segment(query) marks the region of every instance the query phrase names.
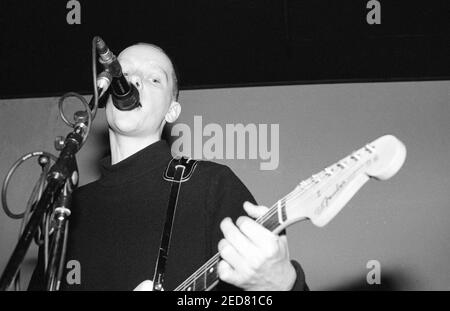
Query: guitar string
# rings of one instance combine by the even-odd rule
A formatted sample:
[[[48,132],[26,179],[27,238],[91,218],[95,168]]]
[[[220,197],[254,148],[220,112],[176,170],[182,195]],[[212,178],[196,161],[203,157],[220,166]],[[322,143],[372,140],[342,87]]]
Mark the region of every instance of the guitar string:
[[[313,185],[312,178],[308,178],[310,179],[305,180],[306,184],[305,186],[299,189],[295,189],[271,206],[271,208],[262,216],[255,221],[258,223],[262,223],[269,219],[273,216],[278,213],[278,207],[280,203],[283,199],[286,201],[291,200],[293,196],[297,196],[301,195]],[[219,252],[217,253],[200,268],[181,284],[176,289],[183,287],[189,285],[208,270],[218,263],[217,262],[220,258]]]
[[[269,219],[273,216],[278,213],[278,207],[283,199],[287,202],[302,195],[313,186],[318,184],[314,182],[314,178],[320,179],[326,174],[323,170],[319,173],[314,175],[308,179],[303,182],[304,186],[298,189],[295,189],[274,204],[272,206],[265,214],[256,220],[257,223],[262,223]],[[204,274],[208,270],[218,263],[220,256],[218,252],[213,257],[181,284],[174,290],[178,290],[180,288],[189,288],[191,283]]]
[[[206,271],[210,269],[215,265],[217,264],[220,258],[220,255],[221,254],[217,253],[200,268],[181,284],[175,290],[184,286],[186,286],[187,289],[191,283],[196,280],[199,276],[203,275]],[[270,212],[272,216],[274,215],[273,211]]]
[[[318,184],[314,182],[314,177],[318,179],[322,178],[326,173],[326,169],[314,175],[303,182],[304,186],[298,189],[295,189],[271,206],[271,208],[262,216],[255,221],[258,223],[262,223],[269,219],[273,216],[278,213],[278,207],[283,199],[287,202],[293,199],[297,198],[302,195],[313,186]],[[210,269],[217,264],[220,258],[220,254],[217,253],[201,267],[175,289],[175,290],[179,290],[184,287],[188,288],[191,286],[188,286],[200,276],[202,276],[206,271]],[[333,174],[335,178],[337,176]],[[331,167],[336,165],[332,165]]]
[[[353,156],[353,154],[358,153],[361,151],[364,151],[364,147],[359,150],[351,155],[344,158],[332,165],[328,167],[304,181],[303,181],[298,185],[305,184],[298,189],[295,189],[271,206],[271,208],[262,216],[255,221],[258,223],[262,223],[269,219],[277,213],[278,213],[278,207],[284,199],[286,203],[289,200],[295,199],[304,194],[308,190],[315,185],[322,181],[323,175],[331,174],[326,177],[336,177],[346,171],[348,171],[348,168],[341,168],[338,172],[334,172],[332,168],[338,167],[343,164],[340,162],[345,162]],[[201,267],[182,283],[174,290],[180,290],[184,288],[188,288],[191,286],[188,286],[200,276],[217,264],[220,258],[220,254],[218,252],[212,257]],[[359,160],[359,156],[355,160],[355,165]],[[331,170],[332,173],[327,173]],[[314,181],[315,178],[318,181]]]
[[[220,258],[220,257],[219,253],[217,253],[200,268],[195,272],[179,286],[177,288],[184,286],[184,285],[192,283],[191,281],[194,281],[199,276],[203,274],[212,267],[212,266],[217,264],[217,262]],[[277,206],[281,200],[280,200],[273,204],[272,207],[265,214],[256,220],[256,222],[261,223],[262,223],[268,219],[269,219],[278,212]],[[290,196],[288,194],[286,197]]]

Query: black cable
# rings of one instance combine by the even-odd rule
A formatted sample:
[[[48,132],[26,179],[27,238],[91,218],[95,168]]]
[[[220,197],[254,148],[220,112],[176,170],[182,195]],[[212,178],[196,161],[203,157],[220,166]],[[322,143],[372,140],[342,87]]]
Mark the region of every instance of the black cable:
[[[3,182],[2,189],[2,205],[3,209],[7,216],[13,219],[21,219],[25,216],[25,211],[21,213],[17,214],[11,211],[8,205],[7,200],[7,192],[10,180],[12,176],[19,166],[29,159],[33,157],[42,156],[46,156],[50,158],[54,161],[56,161],[57,157],[50,153],[42,151],[31,152],[26,154],[16,161],[12,166],[8,172]],[[35,185],[34,193],[37,187]]]

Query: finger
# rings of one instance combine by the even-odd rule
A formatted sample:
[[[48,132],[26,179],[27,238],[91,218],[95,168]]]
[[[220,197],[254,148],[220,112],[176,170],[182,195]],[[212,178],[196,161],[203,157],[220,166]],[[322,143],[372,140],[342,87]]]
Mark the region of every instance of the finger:
[[[273,244],[277,245],[279,237],[278,236],[262,226],[262,225],[251,219],[249,217],[241,216],[236,222],[239,229],[250,241],[254,245],[259,249],[265,249],[269,246]]]
[[[223,239],[219,242],[218,247],[219,253],[222,259],[226,261],[233,269],[233,270],[237,270],[241,271],[245,269],[243,266],[244,260],[237,250],[225,239]]]
[[[146,280],[139,284],[134,290],[135,291],[153,291],[153,282],[149,280]]]
[[[232,266],[228,264],[225,260],[221,260],[218,264],[217,268],[217,272],[220,280],[238,287],[240,286],[242,282],[239,277],[238,273],[234,270]]]
[[[256,251],[256,247],[250,241],[233,223],[231,219],[227,217],[220,223],[220,227],[223,233],[225,238],[233,247],[235,249],[241,254],[245,257],[249,257],[249,256]]]
[[[258,218],[265,214],[269,209],[268,207],[255,205],[250,202],[246,201],[243,205],[244,209],[249,216],[256,219],[257,218]]]

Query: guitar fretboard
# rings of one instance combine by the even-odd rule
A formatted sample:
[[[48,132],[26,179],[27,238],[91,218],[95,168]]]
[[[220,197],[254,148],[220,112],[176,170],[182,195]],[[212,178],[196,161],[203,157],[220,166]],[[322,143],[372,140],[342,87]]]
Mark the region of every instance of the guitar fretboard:
[[[217,272],[217,266],[220,260],[220,256],[218,252],[215,256],[214,256],[185,281],[176,288],[175,291],[203,291],[208,290],[216,285],[219,279]],[[262,224],[266,228],[271,231],[275,230],[280,226],[278,210],[280,210],[281,214],[285,214],[285,210],[284,205],[285,200],[281,199],[263,216],[257,219],[256,222]]]
[[[326,168],[308,179],[303,181],[290,193],[278,201],[269,209],[267,213],[256,220],[256,222],[262,225],[268,230],[273,231],[284,228],[281,223],[285,222],[287,218],[286,211],[286,204],[296,197],[301,196],[306,193],[309,189],[314,187],[333,175],[343,172],[348,166],[352,166],[358,163],[361,157],[365,153],[373,153],[374,146],[366,145],[366,146],[354,152],[340,161]],[[218,253],[207,262],[193,274],[176,288],[175,291],[203,291],[208,290],[215,286],[219,279],[217,272],[217,266],[220,261],[220,255]]]

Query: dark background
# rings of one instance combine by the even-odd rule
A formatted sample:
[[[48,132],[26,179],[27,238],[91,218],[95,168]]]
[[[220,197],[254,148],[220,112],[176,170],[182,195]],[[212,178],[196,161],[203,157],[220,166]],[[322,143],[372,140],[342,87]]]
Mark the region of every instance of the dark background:
[[[446,80],[450,78],[450,0],[418,1],[397,0],[393,1],[381,0],[381,25],[367,25],[367,0],[301,0],[287,0],[141,1],[136,0],[110,1],[81,0],[81,25],[67,25],[67,1],[48,0],[44,1],[2,0],[0,4],[0,98],[54,96],[70,91],[77,91],[86,94],[91,94],[91,39],[99,34],[116,54],[127,46],[137,42],[150,42],[162,46],[174,60],[181,74],[181,89],[288,84],[381,81],[423,80]]]

